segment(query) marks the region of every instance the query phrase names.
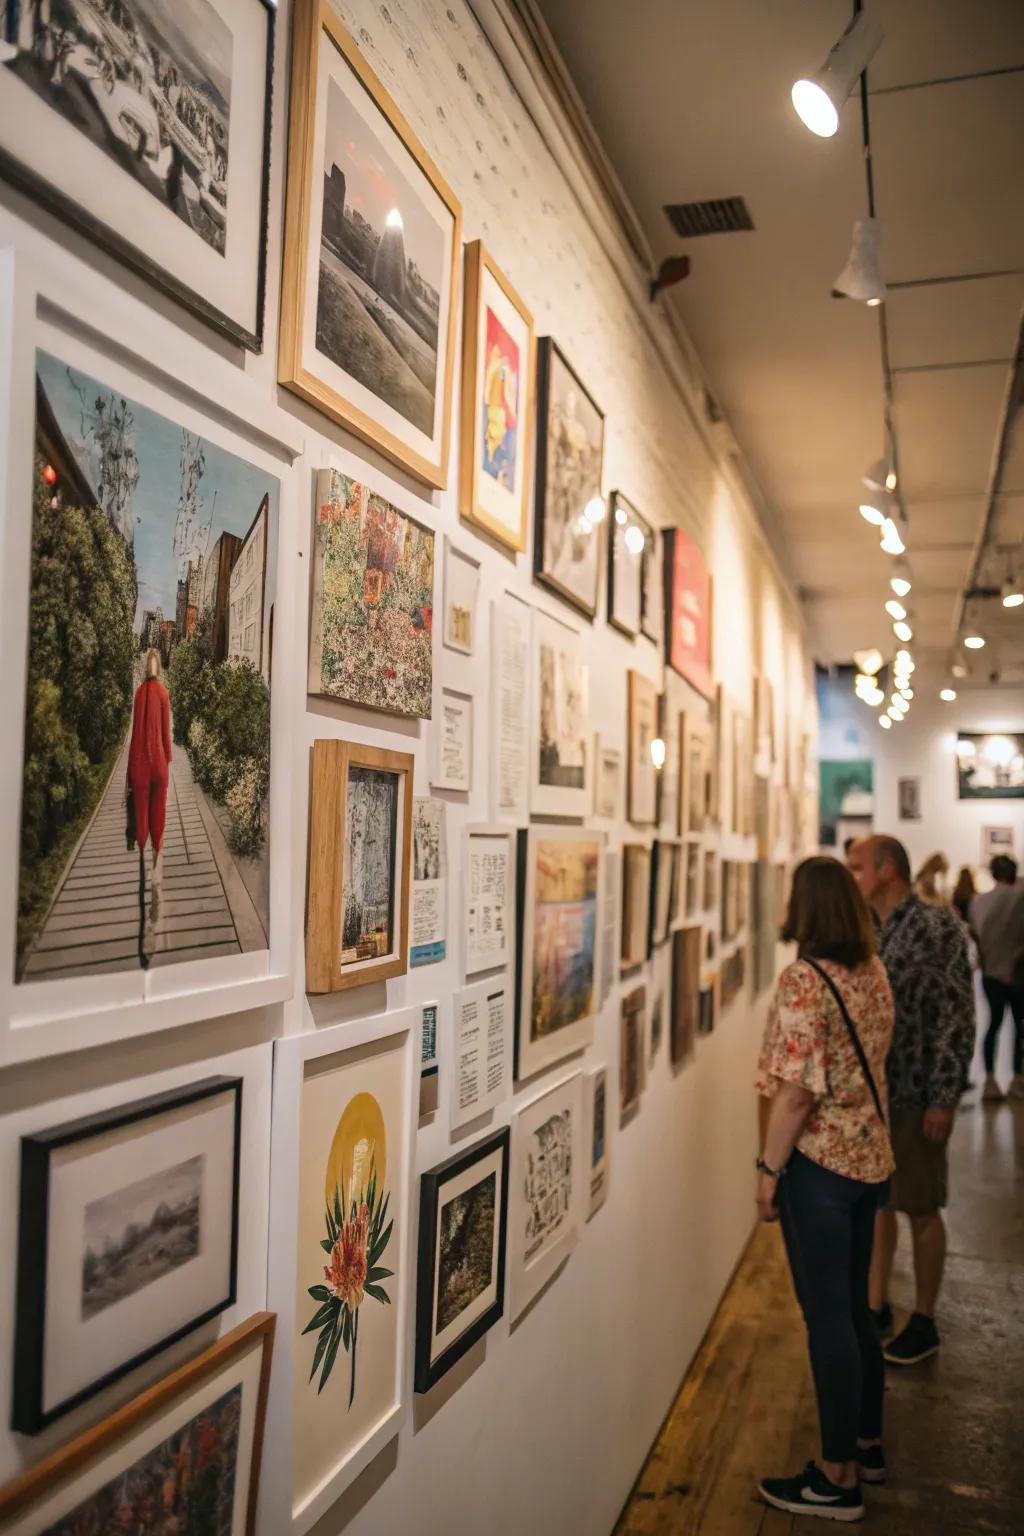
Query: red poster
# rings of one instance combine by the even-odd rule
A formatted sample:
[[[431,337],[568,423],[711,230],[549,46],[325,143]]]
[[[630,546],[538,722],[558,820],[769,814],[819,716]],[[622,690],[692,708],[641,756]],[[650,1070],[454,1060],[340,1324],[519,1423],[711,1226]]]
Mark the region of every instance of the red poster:
[[[711,666],[711,577],[701,551],[689,536],[676,528],[665,532],[665,573],[666,659],[673,669],[704,696],[710,698],[713,693]]]

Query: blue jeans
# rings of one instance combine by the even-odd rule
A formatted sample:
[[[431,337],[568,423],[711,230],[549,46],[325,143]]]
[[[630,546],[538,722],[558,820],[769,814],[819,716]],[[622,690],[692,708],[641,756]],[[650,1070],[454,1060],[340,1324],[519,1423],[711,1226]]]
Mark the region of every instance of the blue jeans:
[[[857,1441],[882,1438],[884,1358],[868,1300],[868,1277],[873,1245],[875,1214],[885,1197],[887,1183],[867,1184],[832,1173],[795,1150],[779,1183],[778,1204],[783,1235],[794,1287],[806,1324],[819,1416],[823,1459],[834,1463],[855,1460]]]

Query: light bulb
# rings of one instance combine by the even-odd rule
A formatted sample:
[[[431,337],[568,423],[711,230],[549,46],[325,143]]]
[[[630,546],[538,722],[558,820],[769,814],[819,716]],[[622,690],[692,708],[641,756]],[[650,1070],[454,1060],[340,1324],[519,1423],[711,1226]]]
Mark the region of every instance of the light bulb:
[[[819,137],[832,137],[837,132],[839,124],[838,112],[826,92],[812,80],[800,79],[791,88],[791,100],[798,115],[807,128]]]
[[[886,730],[891,729],[892,723],[891,719],[886,715],[879,716],[879,725]]]
[[[909,624],[903,621],[894,623],[893,628],[894,633],[898,639],[905,642],[909,642],[913,637],[913,632]]]
[[[628,551],[635,555],[640,555],[643,551],[645,544],[645,538],[641,529],[634,524],[627,528],[624,537],[624,542]]]
[[[950,670],[954,678],[961,679],[965,678],[968,674],[968,669],[964,663],[955,661],[952,665]]]
[[[892,591],[899,597],[904,597],[910,592],[912,583],[907,579],[899,576],[890,579],[890,586]]]
[[[859,511],[861,516],[870,524],[874,526],[881,526],[885,520],[885,514],[878,508],[867,501],[859,503]]]
[[[970,635],[964,637],[963,643],[966,648],[973,650],[979,650],[985,647],[986,642],[984,637],[980,635]]]
[[[949,687],[946,687],[940,690],[939,697],[943,702],[952,702],[956,700],[957,694],[955,690]]]
[[[1002,598],[1002,605],[1009,609],[1015,608],[1024,605],[1024,591],[1019,590],[1016,584],[1008,584],[1008,588],[1004,590]]]
[[[891,599],[885,603],[885,610],[894,620],[901,621],[906,619],[907,615],[907,611],[901,603],[895,599]]]
[[[890,719],[898,721],[900,718],[900,711],[895,708],[895,706],[890,705],[887,711],[887,714]]]
[[[664,740],[657,737],[651,740],[650,749],[652,762],[655,769],[660,770],[662,769],[666,760],[666,746]]]
[[[902,687],[897,690],[903,698],[908,701],[912,700],[914,696],[914,690],[909,687]]]
[[[886,489],[891,492],[895,490],[898,482],[896,472],[890,468],[886,476],[885,483]]]
[[[905,547],[895,523],[891,518],[886,518],[882,525],[883,534],[880,545],[884,552],[895,555],[902,555],[905,551]]]

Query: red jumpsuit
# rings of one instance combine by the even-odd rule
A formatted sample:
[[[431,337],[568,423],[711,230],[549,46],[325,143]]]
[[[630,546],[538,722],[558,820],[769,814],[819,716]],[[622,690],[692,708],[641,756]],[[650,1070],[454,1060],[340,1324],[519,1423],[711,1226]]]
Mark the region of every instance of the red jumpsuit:
[[[151,834],[154,851],[160,852],[165,829],[169,766],[172,759],[169,697],[164,685],[156,678],[148,678],[138,687],[134,702],[132,731],[128,760],[128,780],[134,796],[136,835],[140,851],[144,848],[147,838]]]

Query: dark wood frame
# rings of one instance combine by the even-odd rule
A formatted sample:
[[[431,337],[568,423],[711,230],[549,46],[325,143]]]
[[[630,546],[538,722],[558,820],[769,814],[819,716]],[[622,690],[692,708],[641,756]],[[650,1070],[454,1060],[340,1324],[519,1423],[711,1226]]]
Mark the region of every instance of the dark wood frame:
[[[641,576],[641,610],[640,631],[643,636],[659,646],[664,643],[667,616],[664,605],[664,543],[660,547],[662,570],[662,579],[658,581],[651,567],[659,548],[658,541],[664,538],[663,532],[641,519],[645,524],[648,535],[642,559]],[[661,605],[661,631],[657,632],[648,626],[647,619],[657,603]]]
[[[610,497],[609,530],[606,553],[607,559],[607,617],[609,625],[633,640],[642,634],[644,574],[644,563],[647,558],[647,540],[653,536],[653,531],[647,521],[621,491],[613,490]],[[620,505],[627,509],[628,519],[644,530],[645,546],[638,568],[638,625],[635,631],[615,617],[615,584],[614,569],[616,532],[619,526],[616,520],[616,511]]]
[[[429,1391],[447,1372],[504,1314],[505,1281],[510,1155],[510,1129],[505,1126],[492,1135],[453,1155],[421,1176],[417,1281],[414,1387],[417,1394]],[[435,1268],[435,1237],[442,1186],[476,1163],[490,1157],[500,1148],[502,1155],[500,1205],[495,1214],[498,1238],[497,1292],[494,1302],[432,1363],[430,1357],[430,1347],[433,1330],[433,1307]]]
[[[648,957],[658,948],[667,943],[671,935],[674,913],[671,901],[671,870],[681,843],[674,839],[655,839],[651,847],[651,871],[648,925]],[[669,904],[664,929],[659,929],[657,919],[658,893],[660,873],[664,867],[669,867]]]
[[[0,1492],[0,1519],[5,1521],[25,1513],[40,1497],[52,1493],[55,1484],[70,1477],[113,1446],[121,1442],[177,1399],[186,1397],[203,1379],[216,1373],[237,1356],[244,1354],[255,1338],[262,1337],[262,1359],[254,1429],[245,1528],[247,1536],[254,1534],[265,1418],[276,1318],[271,1312],[259,1312],[241,1324],[200,1355],[149,1388],[114,1413],[12,1480]]]
[[[681,1065],[692,1052],[698,1028],[700,1004],[700,971],[702,960],[702,928],[698,922],[676,929],[672,935],[670,1029],[670,1061],[674,1068]]]
[[[277,0],[254,0],[267,14],[267,44],[262,144],[262,166],[255,327],[252,331],[229,318],[199,294],[168,273],[123,236],[93,215],[86,206],[53,188],[42,176],[0,148],[0,177],[43,208],[217,330],[246,349],[258,353],[263,351],[267,263],[271,132]],[[0,6],[0,36],[6,36],[5,7]]]
[[[651,877],[653,866],[653,858],[651,848],[647,843],[631,843],[622,844],[622,905],[620,929],[620,970],[627,971],[635,969],[643,964],[648,957],[647,946],[650,931]],[[648,907],[647,917],[644,925],[645,945],[643,954],[628,953],[626,947],[630,929],[629,916],[629,905],[631,896],[637,887],[642,891],[646,888]],[[645,875],[632,866],[645,861],[648,867]]]
[[[15,1333],[11,1427],[20,1433],[33,1435],[225,1310],[236,1301],[239,1221],[242,1078],[218,1076],[181,1089],[173,1089],[22,1138]],[[161,1115],[230,1091],[235,1093],[231,1249],[229,1293],[223,1300],[114,1368],[47,1412],[42,1405],[47,1285],[47,1254],[50,1213],[50,1159],[54,1150]]]
[[[601,420],[601,466],[598,479],[598,494],[603,473],[605,426],[605,415],[553,338],[549,336],[540,338],[537,344],[537,417],[534,552],[534,578],[591,621],[596,617],[600,592],[601,555],[599,549],[596,564],[596,586],[593,605],[587,604],[544,570],[544,524],[547,493],[548,453],[548,421],[550,402],[550,375],[552,354],[557,357]],[[596,535],[600,541],[602,525],[597,524]]]

